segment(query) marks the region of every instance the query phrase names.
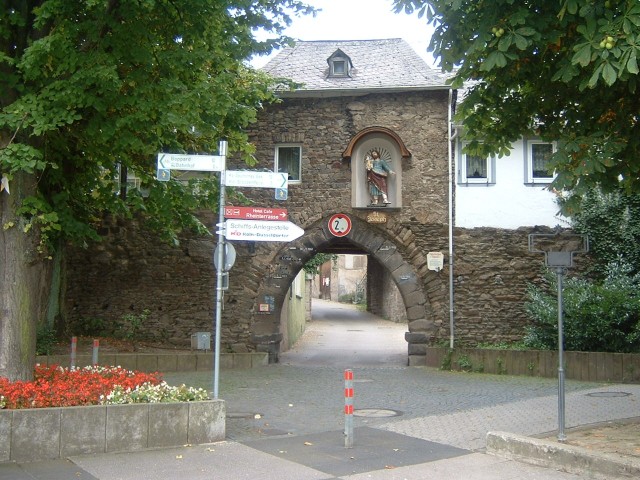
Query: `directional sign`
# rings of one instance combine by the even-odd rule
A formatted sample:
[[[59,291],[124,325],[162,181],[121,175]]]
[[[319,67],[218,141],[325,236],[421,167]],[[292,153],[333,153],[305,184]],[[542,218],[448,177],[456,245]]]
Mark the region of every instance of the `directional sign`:
[[[165,170],[204,171],[220,171],[224,170],[225,157],[218,155],[188,155],[165,153],[158,153],[158,172]]]
[[[224,217],[234,219],[260,220],[275,221],[284,221],[288,220],[288,213],[286,209],[271,208],[263,207],[246,207],[226,206],[224,209]]]
[[[294,240],[304,234],[304,230],[291,222],[270,221],[235,220],[230,219],[224,222],[224,229],[215,233],[222,232],[227,240],[262,241],[273,241],[286,242]]]
[[[241,171],[227,170],[225,176],[225,185],[229,186],[244,187],[267,188],[279,188],[288,189],[288,173],[282,173],[258,171],[242,170]]]

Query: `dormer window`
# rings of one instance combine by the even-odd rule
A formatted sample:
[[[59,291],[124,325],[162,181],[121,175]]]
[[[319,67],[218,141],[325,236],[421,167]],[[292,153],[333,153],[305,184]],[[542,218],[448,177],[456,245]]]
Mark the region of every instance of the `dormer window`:
[[[349,77],[352,66],[351,59],[338,48],[327,60],[329,67],[329,77]]]

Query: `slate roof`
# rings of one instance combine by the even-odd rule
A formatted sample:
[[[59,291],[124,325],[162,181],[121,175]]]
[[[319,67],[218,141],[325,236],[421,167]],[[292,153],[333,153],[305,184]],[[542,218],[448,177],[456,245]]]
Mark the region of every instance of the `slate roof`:
[[[325,96],[352,95],[356,93],[385,92],[408,90],[435,90],[448,89],[445,75],[431,68],[402,38],[366,40],[297,41],[293,47],[286,47],[265,65],[260,69],[275,77],[284,77],[303,84],[302,88],[289,95],[302,96]],[[339,49],[350,58],[353,66],[350,77],[330,77],[327,59]]]

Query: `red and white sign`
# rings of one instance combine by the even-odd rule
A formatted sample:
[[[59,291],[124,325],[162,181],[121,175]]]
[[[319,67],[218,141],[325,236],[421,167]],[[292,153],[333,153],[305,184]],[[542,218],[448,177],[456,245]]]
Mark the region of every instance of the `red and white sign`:
[[[347,235],[351,230],[352,224],[351,220],[347,215],[343,214],[334,214],[330,219],[328,223],[329,230],[331,234],[337,237],[342,237]]]
[[[284,221],[288,220],[288,211],[285,209],[258,207],[247,207],[225,206],[224,211],[224,217],[232,219],[258,220],[273,221]]]

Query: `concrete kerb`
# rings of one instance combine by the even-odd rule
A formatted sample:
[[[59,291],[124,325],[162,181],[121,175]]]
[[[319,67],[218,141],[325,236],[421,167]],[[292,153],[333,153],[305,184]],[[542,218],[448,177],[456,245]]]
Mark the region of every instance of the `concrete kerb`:
[[[488,432],[486,439],[486,449],[489,454],[534,465],[546,467],[579,475],[583,475],[587,478],[640,478],[640,459],[604,453],[597,453],[581,447],[546,441],[538,439],[505,432]]]

